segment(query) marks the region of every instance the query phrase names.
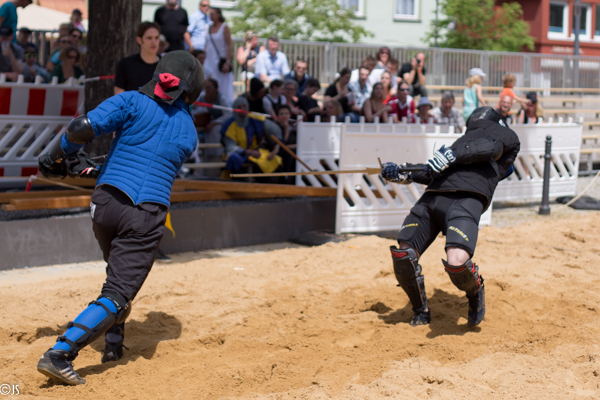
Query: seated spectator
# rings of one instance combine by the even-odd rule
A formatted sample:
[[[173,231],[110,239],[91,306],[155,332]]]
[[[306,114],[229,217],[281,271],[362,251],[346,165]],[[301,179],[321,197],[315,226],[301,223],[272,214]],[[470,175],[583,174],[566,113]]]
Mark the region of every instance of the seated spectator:
[[[331,122],[331,117],[335,117],[336,122],[344,122],[344,114],[342,106],[338,100],[332,98],[325,102],[324,108],[322,116],[322,122]]]
[[[194,106],[192,112],[194,119],[194,123],[205,136],[205,143],[219,143],[221,140],[221,127],[224,121],[231,116],[231,112],[219,109],[202,106]],[[211,78],[206,78],[204,85],[204,90],[196,101],[226,107],[231,107],[231,105],[219,91],[218,82]],[[223,149],[206,149],[202,152],[206,155],[207,160],[212,161],[217,161],[222,158],[223,153]]]
[[[415,121],[413,122],[424,124],[434,123],[434,118],[429,114],[432,108],[432,104],[427,97],[421,97],[418,104],[417,109],[418,112],[415,116]]]
[[[291,150],[295,153],[297,145],[296,128],[290,121],[291,115],[291,111],[288,105],[283,105],[277,108],[277,117],[276,122],[280,127],[282,131],[282,136],[281,141],[285,144],[287,148]],[[282,160],[281,172],[295,172],[295,159],[288,152],[281,148],[278,153]],[[279,183],[288,184],[294,184],[294,177],[286,177]]]
[[[192,55],[199,61],[201,65],[204,65],[204,61],[206,60],[206,54],[204,50],[195,49],[194,51],[193,49]]]
[[[70,30],[69,34],[70,44],[74,47],[78,48],[83,36],[82,32],[78,29],[74,28]]]
[[[284,87],[283,94],[286,99],[286,105],[290,108],[291,116],[294,120],[300,116],[306,120],[307,116],[298,106],[298,99],[297,95],[298,89],[298,84],[296,80],[292,79],[288,79],[284,81]]]
[[[23,49],[17,44],[12,41],[14,37],[12,28],[7,26],[0,27],[0,43],[2,51],[2,55],[0,57],[0,73],[5,73],[9,81],[17,81],[18,77],[23,71]]]
[[[284,81],[287,80],[295,80],[297,84],[298,89],[295,95],[298,96],[303,92],[306,87],[308,80],[312,78],[307,72],[308,68],[308,63],[304,59],[298,58],[294,66],[294,70],[289,73],[285,75]]]
[[[374,69],[371,73],[369,77],[369,81],[373,83],[380,82],[382,78],[383,73],[387,71],[389,73],[391,81],[391,87],[394,88],[397,86],[397,81],[396,74],[398,70],[399,61],[393,58],[390,58],[387,63],[385,69]],[[395,95],[395,91],[390,94]]]
[[[241,96],[245,98],[249,105],[249,110],[253,112],[261,113],[266,114],[265,110],[263,106],[263,99],[267,93],[267,88],[265,88],[262,82],[257,78],[255,77],[250,80],[250,90]]]
[[[369,85],[368,81],[370,72],[367,67],[360,67],[359,80],[354,82],[350,82],[348,85],[349,90],[354,94],[355,98],[355,103],[352,111],[360,114],[364,104],[371,96],[372,87]]]
[[[69,78],[73,78],[77,79],[83,75],[83,71],[79,68],[77,64],[79,60],[80,56],[79,50],[72,46],[68,46],[61,50],[60,57],[61,64],[55,66],[51,73],[51,77],[58,76],[58,83],[62,83],[66,82]]]
[[[497,109],[498,113],[500,114],[504,122],[508,125],[509,120],[511,120],[510,111],[512,107],[513,103],[513,99],[514,98],[509,95],[505,95],[501,97],[499,105]]]
[[[17,44],[24,48],[27,45],[31,43],[31,41],[32,31],[26,27],[22,27],[21,29],[20,27],[17,37]]]
[[[352,106],[355,105],[355,99],[353,95],[350,95],[351,91],[349,90],[348,85],[350,79],[351,71],[349,68],[343,68],[339,73],[339,77],[329,86],[325,92],[324,101],[326,103],[332,99],[337,100],[341,105],[344,113],[343,118],[347,116],[350,117],[351,122],[359,122],[359,114],[353,111]]]
[[[366,122],[374,122],[375,117],[379,117],[379,121],[383,123],[387,123],[389,119],[388,113],[391,111],[391,106],[383,103],[383,85],[380,81],[374,85],[371,97],[367,99],[363,107],[363,114],[365,117]]]
[[[275,108],[281,105],[286,105],[286,99],[283,93],[283,82],[277,79],[272,81],[271,80],[268,93],[262,99],[263,108],[264,112],[273,116],[276,116]]]
[[[465,124],[461,113],[458,109],[454,107],[455,100],[452,92],[447,91],[442,94],[441,103],[441,107],[437,107],[432,110],[431,113],[434,118],[434,122],[437,124],[446,124],[454,127],[456,132],[461,132],[463,127]]]
[[[241,81],[248,81],[255,76],[255,67],[258,54],[265,50],[264,46],[259,45],[258,36],[254,31],[248,31],[244,36],[245,45],[238,47],[236,57],[242,71],[240,77]]]
[[[513,89],[516,83],[516,79],[515,75],[509,73],[504,75],[502,80],[503,84],[503,89],[500,94],[500,99],[499,103],[498,108],[500,108],[500,102],[503,97],[507,95],[511,97],[514,100],[520,103],[520,104],[524,104],[531,105],[531,101],[526,98],[522,98],[516,95]]]
[[[24,57],[23,70],[24,82],[34,82],[37,75],[41,76],[43,83],[49,83],[51,79],[51,74],[37,62],[38,56],[38,52],[37,48],[33,43],[25,44],[24,51]]]
[[[58,37],[57,39],[52,38],[51,43],[51,53],[54,54],[56,50],[57,47],[62,47],[60,43],[60,39],[65,36],[69,37],[69,33],[74,27],[75,26],[71,23],[64,23],[59,26]]]
[[[377,61],[376,64],[375,69],[385,69],[389,59],[391,58],[391,51],[389,47],[385,46],[381,47],[380,47],[377,53],[376,57]]]
[[[281,166],[282,159],[277,154],[279,150],[279,146],[274,146],[271,151],[265,148],[265,127],[267,123],[275,125],[272,121],[265,120],[264,123],[246,114],[238,113],[234,112],[233,115],[224,122],[221,129],[222,139],[225,148],[226,160],[226,166],[222,178],[229,179],[229,173],[240,171],[244,163],[248,161],[256,163],[263,172],[272,172]],[[233,102],[233,108],[245,111],[248,111],[249,105],[245,98],[241,96]]]
[[[358,81],[359,78],[360,68],[365,67],[369,70],[369,74],[371,74],[374,70],[376,64],[376,60],[373,56],[369,55],[367,55],[363,60],[361,65],[359,68],[352,70],[350,82],[353,82]],[[368,83],[371,87],[376,82],[371,79],[371,76],[369,76]]]
[[[392,97],[388,103],[391,107],[390,115],[394,118],[396,122],[412,122],[416,107],[413,98],[409,95],[410,87],[405,81],[400,81],[398,85],[397,95]]]
[[[66,47],[71,45],[71,41],[69,35],[60,36],[53,51],[46,64],[46,70],[50,72],[54,69],[55,66],[61,63],[60,58],[60,52]]]
[[[402,79],[410,84],[411,91],[410,95],[414,97],[418,95],[425,97],[427,97],[426,82],[426,73],[425,62],[426,58],[424,53],[419,53],[408,63],[404,63],[398,75]]]
[[[308,80],[306,87],[302,94],[298,98],[298,107],[305,113],[302,115],[306,115],[306,120],[310,122],[314,122],[315,116],[320,115],[322,111],[317,101],[313,97],[320,89],[320,85],[319,81],[313,78],[313,79]]]
[[[529,92],[526,94],[526,98],[531,101],[531,105],[526,104],[522,104],[518,116],[518,122],[521,124],[533,124],[538,123],[539,119],[543,117],[544,110],[538,101],[536,92]]]
[[[279,50],[279,39],[275,36],[271,36],[267,42],[267,50],[258,54],[255,67],[255,74],[259,77],[261,81],[267,84],[276,79],[282,80],[281,79],[290,72],[288,61],[286,55]]]
[[[126,57],[121,58],[116,65],[116,71],[114,81],[114,95],[127,91],[137,90],[152,79],[160,57],[156,54],[159,42],[160,28],[156,23],[147,21],[139,24],[136,30],[136,41],[140,48],[139,52]]]
[[[82,21],[82,12],[78,9],[73,9],[71,16],[71,20],[74,27],[81,31],[82,33],[86,33],[85,27],[83,26]]]
[[[396,94],[394,86],[392,84],[392,77],[390,73],[386,71],[384,71],[381,75],[381,82],[383,86],[383,95],[384,101],[383,99],[384,104],[388,104],[389,102]]]

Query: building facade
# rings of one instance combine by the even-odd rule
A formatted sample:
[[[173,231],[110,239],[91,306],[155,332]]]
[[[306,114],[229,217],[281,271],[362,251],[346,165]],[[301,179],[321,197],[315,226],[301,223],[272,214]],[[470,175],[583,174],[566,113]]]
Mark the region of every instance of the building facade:
[[[361,43],[379,44],[393,46],[413,46],[417,47],[428,46],[424,41],[425,34],[431,29],[431,24],[435,19],[436,0],[338,0],[340,5],[354,9],[356,17],[355,22],[374,34],[374,37],[362,38]],[[211,0],[211,6],[222,8],[226,18],[241,14],[235,0]],[[165,0],[143,0],[142,20],[152,20],[156,8],[164,4]],[[181,0],[181,5],[190,14],[198,10],[199,0]]]

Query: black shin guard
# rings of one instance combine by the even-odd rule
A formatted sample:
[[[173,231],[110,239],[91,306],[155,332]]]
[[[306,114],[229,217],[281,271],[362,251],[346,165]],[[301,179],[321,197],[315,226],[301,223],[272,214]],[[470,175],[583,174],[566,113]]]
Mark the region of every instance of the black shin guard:
[[[442,260],[444,267],[452,282],[457,288],[466,292],[467,296],[475,296],[481,287],[483,282],[480,276],[478,267],[470,259],[460,266],[451,266],[444,260]]]
[[[415,250],[411,248],[405,249],[399,249],[394,246],[390,246],[393,262],[394,272],[400,287],[406,292],[412,304],[413,310],[416,314],[423,313],[428,310],[427,299],[424,283],[424,278],[421,274],[421,267],[418,263],[418,258]]]

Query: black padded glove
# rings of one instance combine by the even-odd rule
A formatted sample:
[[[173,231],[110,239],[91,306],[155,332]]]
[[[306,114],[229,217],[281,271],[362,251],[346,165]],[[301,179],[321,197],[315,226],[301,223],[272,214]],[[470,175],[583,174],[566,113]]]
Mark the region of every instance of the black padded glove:
[[[92,160],[87,153],[86,154],[82,149],[72,156],[67,160],[68,170],[68,175],[71,177],[84,177],[95,178],[99,175],[100,171],[101,164],[98,163]]]
[[[68,168],[66,163],[63,159],[59,162],[55,161],[50,154],[45,154],[38,157],[38,168],[40,172],[44,177],[53,179],[60,178],[65,178],[68,172]]]

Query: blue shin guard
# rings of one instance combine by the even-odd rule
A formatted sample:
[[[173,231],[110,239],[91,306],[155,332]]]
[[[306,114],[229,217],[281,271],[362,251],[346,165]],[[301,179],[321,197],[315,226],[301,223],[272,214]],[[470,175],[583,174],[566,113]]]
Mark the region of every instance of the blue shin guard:
[[[99,337],[115,324],[119,316],[123,314],[124,309],[129,308],[119,306],[120,303],[102,295],[98,300],[92,301],[84,311],[78,315],[76,319],[68,324],[68,328],[64,335],[60,336],[53,348],[57,350],[64,350],[70,353],[71,359],[76,357],[79,350]]]

